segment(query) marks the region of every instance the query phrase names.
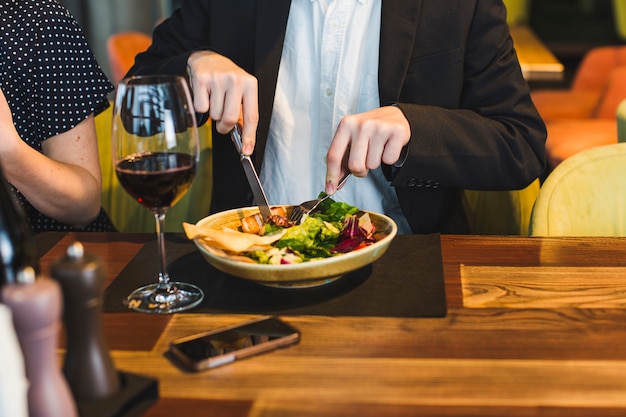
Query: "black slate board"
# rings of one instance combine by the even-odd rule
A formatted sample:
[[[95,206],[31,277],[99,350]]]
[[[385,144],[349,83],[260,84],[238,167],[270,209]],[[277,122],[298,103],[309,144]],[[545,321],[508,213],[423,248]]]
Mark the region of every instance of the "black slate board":
[[[166,243],[169,273],[172,279],[195,284],[203,290],[205,295],[203,302],[188,313],[243,313],[289,315],[368,316],[391,317],[444,317],[447,312],[439,234],[423,235],[400,235],[396,237],[385,254],[377,261],[371,265],[346,275],[335,281],[320,287],[294,289],[270,287],[247,280],[231,276],[216,269],[206,262],[194,244],[181,234],[168,234]],[[158,270],[158,255],[155,238],[146,244],[107,289],[104,296],[104,309],[107,313],[129,311],[122,301],[135,289],[156,281]]]

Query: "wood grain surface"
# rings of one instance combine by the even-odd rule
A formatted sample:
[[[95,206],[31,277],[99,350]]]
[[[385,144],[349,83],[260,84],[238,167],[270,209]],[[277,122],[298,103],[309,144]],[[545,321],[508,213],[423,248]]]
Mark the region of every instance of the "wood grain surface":
[[[463,236],[442,236],[441,241],[449,312],[445,318],[407,319],[372,317],[288,316],[282,318],[303,331],[300,344],[200,373],[188,372],[171,359],[167,351],[171,339],[245,320],[254,315],[210,314],[179,314],[158,317],[134,312],[105,314],[105,334],[117,369],[159,378],[160,400],[144,414],[149,417],[173,416],[350,416],[607,416],[626,415],[626,316],[624,288],[626,281],[626,238],[555,238]],[[87,250],[97,252],[113,272],[120,270],[149,237],[138,235],[67,235],[43,257],[48,265],[73,238],[84,242]]]

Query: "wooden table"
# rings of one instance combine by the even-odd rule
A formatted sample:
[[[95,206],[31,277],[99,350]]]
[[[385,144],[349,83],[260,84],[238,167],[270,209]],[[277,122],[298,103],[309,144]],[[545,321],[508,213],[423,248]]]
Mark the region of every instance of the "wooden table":
[[[302,329],[301,344],[197,374],[187,372],[173,365],[164,354],[173,338],[248,319],[243,315],[181,314],[158,316],[130,312],[105,314],[105,334],[117,369],[159,378],[161,398],[144,416],[223,416],[377,416],[610,416],[626,414],[626,238],[542,238],[462,236],[441,236],[448,309],[446,318],[408,319],[369,317],[286,316],[282,318]],[[76,238],[84,244],[86,251],[100,255],[107,264],[107,279],[111,281],[151,236],[115,234],[68,234],[41,259],[44,271]]]
[[[529,81],[560,81],[563,77],[564,68],[562,64],[547,47],[528,26],[519,24],[510,26],[510,31],[524,77]]]

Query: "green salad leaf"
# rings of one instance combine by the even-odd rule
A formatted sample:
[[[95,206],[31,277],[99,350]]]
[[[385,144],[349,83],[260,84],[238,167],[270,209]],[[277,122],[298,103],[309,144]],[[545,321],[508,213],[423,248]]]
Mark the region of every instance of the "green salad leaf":
[[[306,217],[300,224],[288,228],[283,236],[272,245],[276,248],[297,256],[299,262],[322,258],[327,258],[339,254],[333,250],[342,238],[342,232],[347,219],[359,212],[358,208],[342,202],[337,202],[329,198],[320,207],[320,211]],[[259,263],[275,263],[272,259],[276,254],[267,253],[263,251],[247,252],[247,256]],[[291,263],[294,261],[290,260],[282,263]]]
[[[283,237],[275,243],[275,247],[280,248],[288,247],[289,249],[302,255],[304,259],[324,258],[331,256],[330,249],[335,245],[339,238],[340,231],[342,230],[341,224],[326,222],[316,215],[307,217],[301,224],[292,227],[288,229]]]
[[[358,213],[359,209],[356,207],[343,202],[338,202],[328,198],[327,200],[323,201],[320,205],[318,213],[313,214],[313,216],[318,217],[330,222],[340,222],[351,215]],[[319,194],[322,198],[325,194],[325,193]]]

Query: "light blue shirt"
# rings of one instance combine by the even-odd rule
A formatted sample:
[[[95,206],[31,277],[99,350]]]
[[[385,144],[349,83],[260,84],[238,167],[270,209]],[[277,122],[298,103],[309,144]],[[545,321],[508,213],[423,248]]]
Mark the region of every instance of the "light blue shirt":
[[[315,198],[325,187],[326,165],[325,157],[338,124],[344,116],[365,112],[380,107],[378,89],[378,70],[381,0],[292,0],[279,70],[275,99],[261,177],[270,204],[295,204]],[[410,227],[400,208],[395,191],[379,169],[371,171],[366,178],[351,177],[346,184],[333,198],[372,212],[383,213],[395,219],[401,233],[410,233]]]

